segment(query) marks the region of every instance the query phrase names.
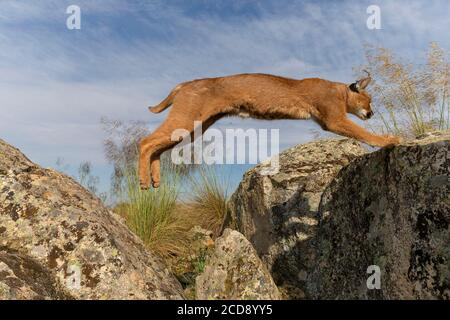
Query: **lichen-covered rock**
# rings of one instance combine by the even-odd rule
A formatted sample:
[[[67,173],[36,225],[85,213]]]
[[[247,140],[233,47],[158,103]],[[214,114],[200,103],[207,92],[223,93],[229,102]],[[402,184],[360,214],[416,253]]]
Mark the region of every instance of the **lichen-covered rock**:
[[[280,294],[270,274],[264,266],[253,247],[243,235],[234,230],[226,229],[221,237],[217,239],[214,253],[208,260],[204,272],[196,278],[196,298],[204,300],[209,299],[255,299],[259,300],[264,299],[280,299]]]
[[[278,173],[271,175],[261,174],[268,164],[260,164],[246,173],[243,180],[231,198],[228,216],[224,225],[238,230],[250,240],[280,289],[290,298],[304,298],[309,296],[306,290],[306,280],[314,255],[312,251],[311,240],[315,235],[317,223],[317,212],[322,192],[344,165],[366,152],[358,142],[348,139],[329,139],[296,146],[283,152],[279,156],[280,168]]]
[[[157,257],[147,251],[140,240],[128,230],[126,226],[97,199],[72,179],[65,175],[49,169],[44,169],[31,162],[18,150],[0,139],[0,297],[15,299],[27,298],[70,299],[178,299],[183,298],[181,286]]]
[[[420,140],[414,141],[389,149],[383,149],[361,157],[342,170],[323,194],[319,212],[321,218],[315,241],[315,250],[317,254],[317,261],[313,272],[308,279],[309,290],[315,298],[350,299],[450,299],[450,134],[434,134]],[[367,269],[373,265],[379,268],[380,289],[368,289],[367,279],[372,276],[369,282],[376,285],[375,269]]]
[[[56,283],[52,273],[38,262],[28,256],[20,254],[16,252],[7,252],[4,247],[0,253],[0,300],[32,300],[55,299],[71,299],[73,298],[60,289],[58,283]]]

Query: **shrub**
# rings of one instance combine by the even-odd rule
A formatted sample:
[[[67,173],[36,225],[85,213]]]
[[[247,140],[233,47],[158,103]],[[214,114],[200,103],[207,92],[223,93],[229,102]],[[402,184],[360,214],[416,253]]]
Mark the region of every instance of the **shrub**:
[[[405,59],[400,59],[387,49],[378,47],[366,46],[367,65],[361,67],[369,71],[376,82],[372,86],[376,116],[382,124],[382,130],[386,133],[390,133],[403,136],[417,136],[430,131],[438,130],[442,131],[449,130],[450,126],[449,83],[450,66],[448,55],[435,43],[431,43],[427,56],[427,63],[420,65],[415,65],[405,62]]]
[[[196,224],[207,230],[211,230],[216,237],[220,231],[224,217],[227,211],[228,193],[228,183],[222,174],[217,173],[217,168],[210,166],[201,166],[196,174],[189,177],[187,185],[189,192],[186,198],[179,206],[179,210],[185,214],[190,216]]]
[[[128,170],[125,174],[125,193],[123,201],[116,212],[121,212],[131,230],[140,237],[147,246],[153,251],[164,257],[182,254],[186,246],[188,227],[184,221],[179,220],[175,210],[180,188],[180,174],[175,170],[166,173],[165,178],[158,189],[141,190],[139,184],[139,179],[136,170]]]
[[[190,231],[193,227],[198,226],[211,231],[216,235],[219,233],[227,207],[228,195],[227,186],[222,178],[213,167],[200,166],[192,176],[186,176],[183,168],[179,169],[178,166],[173,165],[166,168],[160,187],[156,189],[141,190],[136,168],[125,171],[123,183],[124,191],[120,197],[121,201],[115,208],[115,212],[125,218],[127,224],[134,233],[138,235],[151,250],[166,258],[190,254]],[[182,200],[180,196],[183,189],[190,191]]]

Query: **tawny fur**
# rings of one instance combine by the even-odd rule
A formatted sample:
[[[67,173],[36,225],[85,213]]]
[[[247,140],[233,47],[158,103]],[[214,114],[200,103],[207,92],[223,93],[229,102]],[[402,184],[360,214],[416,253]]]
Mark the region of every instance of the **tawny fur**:
[[[151,134],[140,141],[139,175],[141,187],[145,189],[150,186],[150,168],[152,185],[157,188],[160,183],[160,157],[161,153],[175,146],[179,142],[171,140],[172,132],[177,129],[185,129],[192,133],[194,129],[194,121],[201,121],[203,130],[205,130],[221,117],[228,115],[238,115],[261,119],[312,119],[320,124],[323,129],[345,136],[353,138],[373,146],[382,147],[399,143],[399,138],[392,136],[381,136],[372,134],[348,119],[347,113],[352,113],[365,120],[372,115],[370,95],[364,90],[371,81],[370,75],[350,85],[316,78],[298,80],[265,74],[241,74],[225,77],[201,79],[183,83],[175,87],[165,100],[156,106],[148,108],[153,112],[158,113],[173,105],[165,121]]]

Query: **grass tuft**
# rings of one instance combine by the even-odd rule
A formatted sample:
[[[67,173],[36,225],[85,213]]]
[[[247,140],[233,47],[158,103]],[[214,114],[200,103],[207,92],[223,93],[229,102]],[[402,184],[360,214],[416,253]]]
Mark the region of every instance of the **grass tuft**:
[[[450,113],[449,92],[450,68],[449,55],[435,43],[431,43],[427,55],[427,61],[424,65],[411,64],[393,54],[390,50],[380,47],[366,46],[366,54],[367,64],[360,69],[368,69],[375,80],[375,84],[370,87],[373,92],[375,114],[381,124],[382,132],[407,137],[415,137],[431,131],[448,131],[450,127]]]
[[[219,235],[223,220],[227,211],[228,203],[228,183],[224,177],[217,173],[217,168],[210,166],[203,166],[198,169],[197,174],[190,177],[188,182],[190,193],[186,200],[180,205],[180,209],[193,217],[197,224],[203,228],[212,231],[215,236]]]
[[[141,190],[139,186],[139,180],[135,170],[126,172],[125,184],[126,188],[126,202],[120,206],[120,210],[125,218],[130,229],[141,238],[146,245],[154,252],[164,257],[182,254],[187,238],[185,237],[186,229],[177,218],[175,210],[179,191],[179,177],[176,172],[172,172],[164,181],[158,189]]]
[[[158,189],[140,190],[139,180],[135,170],[128,171],[125,175],[125,189],[126,193],[122,202],[114,210],[123,217],[132,231],[140,237],[148,248],[159,255],[166,258],[183,256],[190,253],[190,232],[193,227],[198,226],[211,231],[216,235],[219,233],[227,207],[228,196],[227,188],[222,179],[212,167],[200,167],[197,173],[190,177],[186,178],[184,173],[177,172],[175,165],[165,172],[161,185]],[[180,200],[182,185],[188,190],[190,194],[185,199]]]

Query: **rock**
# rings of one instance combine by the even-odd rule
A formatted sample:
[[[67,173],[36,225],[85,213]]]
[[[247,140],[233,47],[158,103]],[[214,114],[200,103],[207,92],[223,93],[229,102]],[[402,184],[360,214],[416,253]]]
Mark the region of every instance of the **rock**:
[[[181,286],[159,259],[145,249],[141,241],[133,235],[118,217],[107,209],[100,201],[72,179],[65,175],[49,169],[44,169],[31,162],[18,150],[0,139],[0,297],[15,299],[41,298],[58,299],[183,299]]]
[[[306,290],[306,280],[314,255],[311,244],[311,239],[315,235],[317,223],[317,212],[322,192],[340,170],[344,166],[354,159],[364,154],[365,150],[358,142],[348,139],[329,139],[296,146],[281,153],[279,159],[280,167],[279,172],[273,175],[263,175],[262,171],[269,165],[261,164],[248,171],[230,201],[230,209],[224,225],[240,231],[253,245],[280,289],[290,298],[304,298],[309,296]]]
[[[436,134],[389,149],[385,149],[360,157],[340,172],[336,178],[327,188],[323,194],[319,211],[320,223],[316,238],[315,249],[318,255],[316,264],[308,282],[309,290],[314,298],[350,299],[450,299],[450,134]],[[367,268],[374,264],[380,268],[380,289],[367,289],[367,280],[375,272]],[[376,283],[373,277],[369,282]]]
[[[36,261],[27,256],[12,252],[6,252],[4,251],[0,253],[0,300],[32,300],[55,299],[71,299],[71,297],[58,288],[58,284],[54,280],[53,275],[44,268]]]
[[[252,246],[244,236],[238,232],[230,229],[226,229],[221,237],[216,240],[215,251],[207,262],[204,273],[198,276],[196,280],[196,295],[197,299],[261,299],[280,299],[280,294],[273,280]]]

